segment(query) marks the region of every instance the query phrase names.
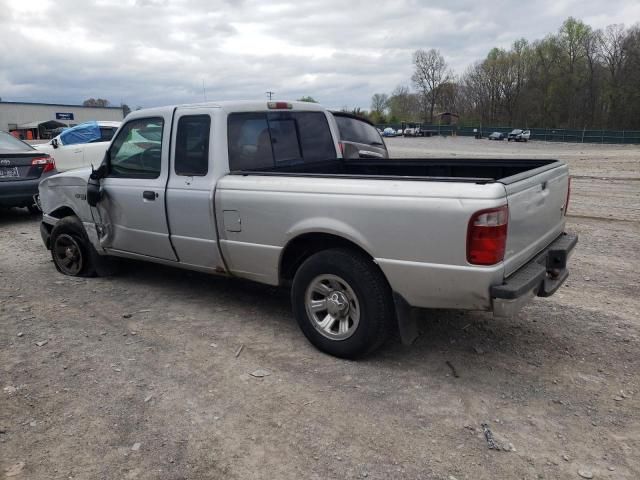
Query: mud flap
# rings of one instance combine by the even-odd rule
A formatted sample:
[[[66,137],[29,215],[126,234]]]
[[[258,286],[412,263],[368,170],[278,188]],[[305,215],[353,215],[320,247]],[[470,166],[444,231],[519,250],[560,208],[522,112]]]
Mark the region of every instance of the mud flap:
[[[395,292],[393,292],[393,299],[395,306],[398,328],[401,340],[404,345],[411,345],[416,340],[419,335],[417,320],[418,310],[410,306],[402,296]]]

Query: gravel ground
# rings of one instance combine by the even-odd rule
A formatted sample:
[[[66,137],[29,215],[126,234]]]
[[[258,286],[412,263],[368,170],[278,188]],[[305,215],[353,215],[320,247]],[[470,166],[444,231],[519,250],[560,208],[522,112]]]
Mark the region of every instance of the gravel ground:
[[[416,479],[640,479],[640,343],[639,148],[532,143],[518,145],[466,139],[395,139],[387,141],[394,156],[550,156],[568,160],[575,178],[568,228],[580,234],[580,244],[571,261],[572,273],[564,287],[550,299],[536,299],[514,319],[493,319],[489,314],[442,311],[425,312],[421,337],[409,348],[391,340],[376,356],[352,363],[324,355],[306,343],[290,313],[287,292],[242,281],[227,280],[149,264],[129,262],[117,277],[80,280],[58,275],[38,235],[38,219],[17,208],[0,214],[0,476],[19,479],[323,479],[327,478]],[[489,449],[481,424],[485,423],[501,450]]]

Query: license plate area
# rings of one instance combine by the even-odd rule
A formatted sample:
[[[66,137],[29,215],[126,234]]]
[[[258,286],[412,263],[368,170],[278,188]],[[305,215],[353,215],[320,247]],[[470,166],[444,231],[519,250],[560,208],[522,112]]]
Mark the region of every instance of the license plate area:
[[[19,177],[18,167],[0,167],[0,178],[13,177]]]

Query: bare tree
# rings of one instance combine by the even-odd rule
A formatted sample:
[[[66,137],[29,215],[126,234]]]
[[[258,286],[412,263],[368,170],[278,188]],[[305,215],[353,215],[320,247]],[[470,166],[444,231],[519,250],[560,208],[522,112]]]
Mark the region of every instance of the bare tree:
[[[372,96],[371,103],[371,111],[376,113],[379,115],[383,115],[385,111],[388,107],[389,97],[386,93],[377,93]]]
[[[621,107],[621,84],[623,80],[622,75],[623,69],[626,59],[627,51],[624,47],[626,34],[624,25],[617,24],[607,26],[601,37],[601,45],[604,61],[609,74],[608,83],[608,98],[609,102],[608,109],[608,127],[612,128],[618,123],[617,116]]]
[[[480,121],[484,124],[532,127],[575,128],[618,128],[640,131],[640,23],[626,29],[623,25],[611,25],[602,31],[596,30],[579,20],[569,17],[557,31],[531,43],[523,39],[516,41],[509,49],[495,48],[489,51],[486,57],[470,66],[460,78],[454,78],[438,50],[417,50],[413,57],[414,71],[412,77],[415,93],[411,93],[407,87],[400,87],[390,94],[386,111],[391,123],[433,119],[435,111],[453,111],[460,114],[464,122]],[[379,104],[377,99],[372,106],[374,111]]]
[[[388,101],[388,105],[391,119],[395,119],[397,121],[413,121],[418,120],[418,113],[417,108],[418,102],[415,94],[411,93],[407,86],[398,86],[392,93]]]
[[[413,54],[413,61],[415,70],[411,79],[421,95],[425,107],[428,108],[430,122],[433,122],[435,105],[437,103],[441,85],[450,81],[452,77],[451,71],[448,67],[444,58],[439,51],[435,49],[431,49],[427,51],[420,49]]]
[[[583,46],[588,68],[588,103],[587,107],[588,117],[584,119],[584,124],[592,127],[594,123],[595,119],[597,92],[597,73],[599,64],[601,60],[601,37],[602,33],[599,29],[595,31],[591,30],[589,34],[584,37],[583,42]]]

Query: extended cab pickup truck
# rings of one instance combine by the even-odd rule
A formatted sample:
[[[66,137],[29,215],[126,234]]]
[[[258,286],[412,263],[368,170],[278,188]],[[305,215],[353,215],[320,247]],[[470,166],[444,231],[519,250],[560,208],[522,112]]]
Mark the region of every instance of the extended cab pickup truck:
[[[275,285],[290,285],[294,314],[304,334],[317,348],[334,355],[353,359],[379,347],[397,325],[402,341],[411,342],[417,334],[415,308],[443,308],[492,311],[497,315],[511,315],[534,296],[549,296],[567,279],[567,259],[578,239],[564,232],[569,190],[568,168],[563,162],[552,160],[370,159],[342,159],[335,117],[318,105],[298,102],[224,102],[140,110],[130,114],[115,135],[99,170],[81,169],[46,178],[39,187],[43,211],[42,236],[58,270],[64,274],[89,276],[108,272],[110,256],[132,258]]]

